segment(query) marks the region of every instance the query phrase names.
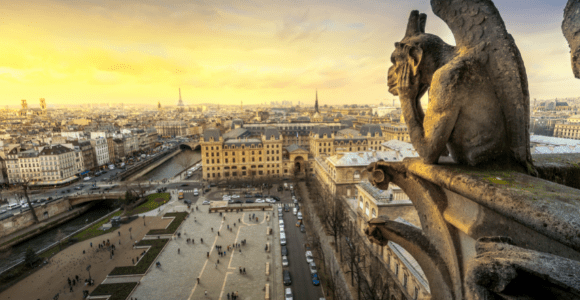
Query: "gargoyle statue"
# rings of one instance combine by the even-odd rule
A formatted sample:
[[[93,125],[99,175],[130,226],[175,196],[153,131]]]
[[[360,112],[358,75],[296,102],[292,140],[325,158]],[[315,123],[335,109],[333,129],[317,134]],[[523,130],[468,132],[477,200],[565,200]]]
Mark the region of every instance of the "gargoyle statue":
[[[411,12],[405,35],[401,42],[396,43],[391,58],[392,65],[388,72],[389,92],[399,96],[404,117],[409,129],[411,142],[425,163],[432,164],[437,163],[442,153],[447,149],[457,163],[475,166],[492,162],[500,162],[522,167],[525,172],[534,173],[529,146],[529,97],[527,79],[523,62],[513,39],[508,33],[498,11],[490,0],[431,0],[433,11],[447,23],[454,35],[457,45],[452,47],[437,36],[425,33],[426,15],[415,11]],[[420,99],[429,90],[429,106],[425,113],[421,107]]]

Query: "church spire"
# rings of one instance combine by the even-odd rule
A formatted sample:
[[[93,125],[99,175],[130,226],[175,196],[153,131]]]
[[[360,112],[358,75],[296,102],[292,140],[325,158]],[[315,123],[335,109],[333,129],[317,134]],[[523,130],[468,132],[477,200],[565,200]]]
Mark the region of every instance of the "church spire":
[[[316,93],[315,108],[315,112],[318,112],[319,113],[318,99],[317,94],[317,90],[316,88]]]

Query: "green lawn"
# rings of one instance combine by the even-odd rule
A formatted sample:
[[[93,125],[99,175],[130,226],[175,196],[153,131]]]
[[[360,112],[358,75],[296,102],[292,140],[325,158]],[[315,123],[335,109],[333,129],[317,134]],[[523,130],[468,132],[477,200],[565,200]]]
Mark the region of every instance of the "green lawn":
[[[177,229],[181,224],[184,220],[188,214],[187,212],[176,212],[174,213],[167,213],[163,216],[166,217],[175,217],[175,218],[167,228],[168,229],[153,229],[148,232],[147,235],[173,234],[175,233]]]
[[[137,284],[135,281],[131,283],[127,283],[107,284],[101,284],[90,294],[91,296],[104,295],[112,295],[108,300],[125,300]]]
[[[100,230],[99,228],[106,223],[108,223],[112,217],[116,216],[120,216],[123,212],[121,209],[110,216],[82,231],[73,236],[72,238],[78,239],[78,242],[86,240],[107,233],[111,232],[119,228],[112,227],[111,229],[105,230]]]
[[[116,267],[109,275],[121,275],[140,274],[144,274],[148,269],[150,265],[154,262],[158,255],[165,245],[170,239],[159,239],[155,240],[142,240],[136,245],[141,246],[151,245],[151,247],[135,266]]]
[[[130,211],[125,215],[129,216],[139,214],[154,210],[155,209],[166,203],[170,200],[170,194],[168,193],[156,193],[148,196],[147,197],[147,201]],[[155,201],[160,198],[164,200],[162,201]]]

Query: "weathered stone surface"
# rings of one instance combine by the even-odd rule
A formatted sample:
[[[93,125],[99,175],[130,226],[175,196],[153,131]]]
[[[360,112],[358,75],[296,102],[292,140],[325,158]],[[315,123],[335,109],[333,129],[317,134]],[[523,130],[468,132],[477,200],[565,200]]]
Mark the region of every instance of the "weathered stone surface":
[[[411,12],[405,36],[401,42],[396,44],[391,59],[394,65],[389,69],[388,82],[390,92],[400,97],[404,117],[409,129],[412,143],[424,161],[431,164],[437,163],[440,156],[447,148],[455,161],[462,164],[479,165],[498,160],[521,166],[525,172],[534,173],[529,147],[529,97],[527,79],[522,59],[513,39],[508,33],[498,11],[490,0],[441,1],[431,0],[433,11],[447,23],[455,37],[457,46],[448,45],[435,35],[425,33],[426,15],[415,11]],[[419,100],[429,90],[429,110],[424,114]]]
[[[562,31],[564,35],[568,42],[571,49],[571,59],[572,69],[575,77],[580,79],[580,0],[569,0],[565,8],[564,13],[564,19],[562,23]]]

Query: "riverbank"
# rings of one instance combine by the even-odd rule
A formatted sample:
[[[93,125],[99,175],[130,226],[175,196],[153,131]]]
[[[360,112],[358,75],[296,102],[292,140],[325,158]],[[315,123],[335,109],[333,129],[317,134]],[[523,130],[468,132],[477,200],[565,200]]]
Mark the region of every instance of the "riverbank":
[[[135,258],[139,257],[144,249],[133,249],[134,240],[141,240],[151,228],[165,228],[171,220],[154,217],[146,217],[137,219],[109,233],[74,244],[59,252],[51,258],[47,264],[13,285],[0,294],[0,299],[52,299],[58,292],[59,300],[82,299],[82,289],[91,292],[98,286],[115,267],[133,265]],[[117,247],[113,256],[104,248],[99,249],[98,244],[108,240]],[[91,277],[95,282],[95,286],[84,286],[84,280],[89,278],[86,268],[91,265],[90,273]],[[79,282],[74,286],[71,292],[67,282],[67,278],[74,278],[79,275]]]
[[[88,211],[91,207],[95,206],[93,202],[88,204],[60,214],[25,228],[6,236],[0,238],[0,252],[3,252],[11,248],[16,245],[26,241],[39,235],[80,215]]]
[[[135,174],[125,179],[125,181],[131,181],[139,178],[156,168],[167,161],[180,153],[181,153],[181,149],[178,149],[172,153],[167,155],[159,160],[146,167],[142,170]]]
[[[200,158],[199,160],[198,160],[180,172],[173,177],[174,179],[177,178],[181,178],[181,175],[186,172],[191,168],[193,167],[202,161]],[[203,170],[201,168],[195,172]]]

